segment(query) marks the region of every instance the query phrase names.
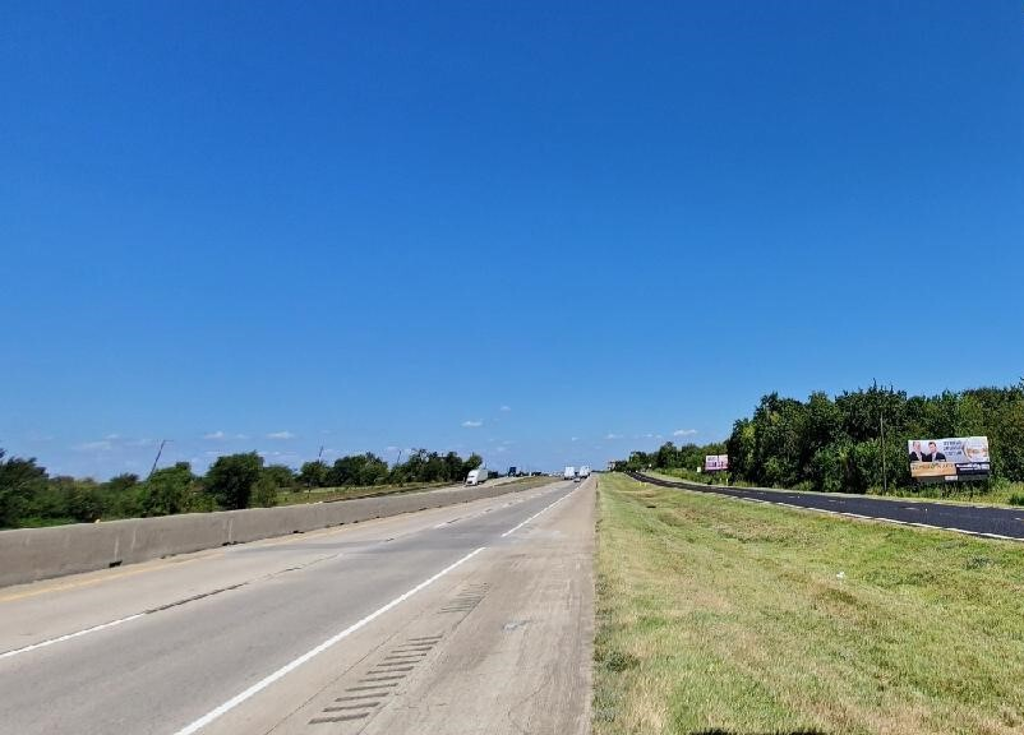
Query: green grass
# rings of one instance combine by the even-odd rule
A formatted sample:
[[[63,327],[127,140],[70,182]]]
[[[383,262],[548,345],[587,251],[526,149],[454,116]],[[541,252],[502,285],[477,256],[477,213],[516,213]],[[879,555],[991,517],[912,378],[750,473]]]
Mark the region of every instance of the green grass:
[[[450,482],[442,483],[413,483],[402,485],[387,485],[352,487],[319,488],[309,491],[301,490],[279,493],[278,505],[288,505],[335,501],[423,491],[452,486]],[[525,477],[505,484],[509,491],[527,489],[550,483],[553,479],[548,477]]]
[[[80,523],[76,519],[68,517],[55,518],[41,517],[30,517],[21,519],[16,527],[6,527],[0,526],[0,530],[12,530],[15,528],[42,528]]]
[[[636,483],[620,474],[600,477],[597,622],[595,653],[594,733],[879,733],[902,735],[937,733],[1024,733],[1024,545],[972,539],[952,534],[822,517],[808,513]]]
[[[350,499],[429,490],[444,486],[452,483],[411,483],[404,485],[386,485],[315,488],[308,490],[297,490],[279,493],[278,500],[278,505],[306,504]]]
[[[1024,483],[1013,483],[997,479],[980,488],[969,484],[949,483],[924,484],[914,487],[890,487],[886,493],[882,493],[882,488],[872,488],[867,495],[886,497],[895,497],[912,500],[938,500],[956,503],[1024,506]],[[646,471],[649,475],[680,479],[703,484],[727,484],[724,476],[707,475],[683,468],[671,468]],[[733,487],[750,487],[750,483],[734,482]],[[797,490],[787,488],[777,488],[791,492]]]

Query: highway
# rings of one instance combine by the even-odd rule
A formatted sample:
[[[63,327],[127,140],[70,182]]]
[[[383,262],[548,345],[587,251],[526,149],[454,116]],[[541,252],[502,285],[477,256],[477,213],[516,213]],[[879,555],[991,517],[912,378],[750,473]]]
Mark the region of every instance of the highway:
[[[596,480],[576,484],[564,482],[458,505],[0,590],[0,732],[101,734],[280,733],[583,733],[588,731],[593,624],[593,559]]]
[[[761,502],[833,514],[856,519],[882,521],[922,528],[931,528],[958,532],[983,537],[1010,540],[1024,540],[1024,509],[944,503],[843,494],[799,492],[754,488],[711,486],[683,481],[675,481],[636,472],[629,472],[634,479],[664,487],[675,487],[701,492],[719,494],[750,501]]]

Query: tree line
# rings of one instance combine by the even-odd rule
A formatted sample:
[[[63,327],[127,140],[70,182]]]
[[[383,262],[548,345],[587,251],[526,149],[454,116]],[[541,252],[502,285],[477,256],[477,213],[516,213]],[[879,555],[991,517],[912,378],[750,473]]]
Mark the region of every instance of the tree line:
[[[831,398],[823,392],[813,392],[806,401],[781,397],[776,392],[763,396],[752,415],[737,420],[727,441],[719,444],[674,446],[671,442],[652,453],[636,452],[620,464],[621,469],[656,468],[697,470],[706,454],[727,453],[730,467],[724,481],[741,481],[763,486],[834,492],[864,493],[884,485],[895,488],[912,486],[907,449],[907,440],[984,435],[989,438],[992,482],[1024,482],[1024,379],[1016,386],[979,388],[930,396],[908,396],[907,392],[876,385]]]
[[[281,493],[332,487],[418,484],[462,481],[470,470],[482,466],[482,458],[475,453],[465,460],[453,451],[443,455],[423,449],[415,450],[405,461],[391,465],[372,452],[342,457],[329,464],[322,461],[305,462],[298,471],[281,464],[265,465],[263,457],[254,452],[220,456],[203,475],[194,473],[188,461],[157,469],[145,480],[134,474],[122,474],[103,482],[66,476],[52,476],[33,458],[10,457],[0,448],[0,529],[222,510],[276,506]]]
[[[613,466],[614,471],[638,471],[646,469],[677,470],[687,470],[695,475],[698,468],[702,467],[706,456],[726,453],[724,442],[701,445],[690,443],[677,446],[671,440],[652,452],[632,451],[628,459],[615,462]]]

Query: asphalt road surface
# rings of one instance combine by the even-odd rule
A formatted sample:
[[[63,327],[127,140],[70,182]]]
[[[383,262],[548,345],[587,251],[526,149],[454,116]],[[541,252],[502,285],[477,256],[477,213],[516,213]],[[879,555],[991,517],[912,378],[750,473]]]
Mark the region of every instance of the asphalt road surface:
[[[675,487],[749,500],[830,513],[853,518],[878,520],[911,526],[949,530],[983,537],[1024,541],[1024,509],[937,503],[851,495],[708,486],[684,481],[673,481],[640,473],[629,472],[634,479],[664,487]]]
[[[0,733],[114,733],[184,735],[191,733],[300,733],[312,735],[406,733],[584,733],[588,731],[593,623],[593,557],[596,481],[564,482],[455,506],[0,590]]]

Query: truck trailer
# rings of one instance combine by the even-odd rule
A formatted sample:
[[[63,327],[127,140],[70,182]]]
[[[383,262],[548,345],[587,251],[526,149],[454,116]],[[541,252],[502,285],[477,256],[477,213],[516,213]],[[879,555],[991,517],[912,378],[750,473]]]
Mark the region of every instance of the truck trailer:
[[[485,467],[481,466],[480,468],[474,469],[469,472],[465,481],[465,485],[469,486],[473,486],[481,484],[487,480],[489,476],[489,472]]]

